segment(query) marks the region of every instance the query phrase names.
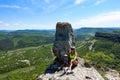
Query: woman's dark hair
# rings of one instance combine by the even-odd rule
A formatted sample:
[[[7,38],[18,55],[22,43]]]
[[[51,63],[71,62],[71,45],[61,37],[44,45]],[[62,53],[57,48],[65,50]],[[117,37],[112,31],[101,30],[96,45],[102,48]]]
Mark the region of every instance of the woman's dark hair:
[[[71,50],[75,50],[75,47],[72,47]]]
[[[73,47],[72,46],[71,51],[74,51],[72,53],[76,54],[75,53],[75,47]]]

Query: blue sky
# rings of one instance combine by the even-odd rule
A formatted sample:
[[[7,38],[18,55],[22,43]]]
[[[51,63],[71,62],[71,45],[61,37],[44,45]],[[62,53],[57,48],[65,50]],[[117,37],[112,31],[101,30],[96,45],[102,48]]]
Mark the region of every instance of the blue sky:
[[[55,29],[56,23],[59,22],[70,22],[73,28],[90,27],[120,27],[120,0],[0,0],[0,30],[9,30],[28,29]]]

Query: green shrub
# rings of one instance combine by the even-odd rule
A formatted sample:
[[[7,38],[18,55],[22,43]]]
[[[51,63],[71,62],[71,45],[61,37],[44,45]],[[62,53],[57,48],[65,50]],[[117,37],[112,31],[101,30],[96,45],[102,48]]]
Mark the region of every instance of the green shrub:
[[[114,55],[112,54],[107,55],[102,52],[95,52],[97,53],[91,52],[89,52],[83,57],[91,63],[97,66],[98,67],[105,66],[109,66],[114,60]]]

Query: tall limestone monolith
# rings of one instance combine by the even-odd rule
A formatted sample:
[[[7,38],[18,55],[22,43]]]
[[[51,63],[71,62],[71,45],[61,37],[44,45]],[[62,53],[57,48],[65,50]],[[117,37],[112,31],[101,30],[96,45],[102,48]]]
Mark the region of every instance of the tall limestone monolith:
[[[63,59],[64,54],[68,54],[68,51],[72,48],[70,47],[75,47],[75,39],[72,27],[70,23],[66,22],[58,22],[56,25],[56,26],[55,41],[53,46],[53,50],[54,56],[56,56],[61,62]]]
[[[61,67],[61,63],[59,62],[62,62],[64,60],[63,57],[64,54],[68,54],[69,55],[68,51],[73,47],[75,47],[75,38],[74,36],[72,27],[70,23],[64,22],[58,22],[56,26],[55,41],[53,47],[53,52],[56,57],[53,63],[49,66],[47,68],[44,73],[45,74],[40,75],[37,79],[38,80],[104,80],[101,75],[97,72],[95,68],[91,66],[88,67],[88,64],[86,64],[85,60],[81,58],[78,57],[78,64],[73,70],[72,68],[73,73],[71,74],[66,74],[65,69],[66,68],[62,68],[60,71],[59,67]]]

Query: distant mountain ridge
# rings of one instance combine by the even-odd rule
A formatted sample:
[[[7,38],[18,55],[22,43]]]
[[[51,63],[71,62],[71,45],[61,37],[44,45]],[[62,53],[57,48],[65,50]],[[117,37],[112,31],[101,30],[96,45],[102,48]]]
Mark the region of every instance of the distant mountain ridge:
[[[78,33],[85,34],[89,33],[102,32],[110,32],[118,30],[120,30],[120,28],[88,28],[82,27],[84,28],[76,29],[75,30],[76,35]]]
[[[74,28],[74,33],[77,34],[85,34],[89,33],[102,32],[109,32],[113,31],[120,30],[119,26],[118,28],[93,28],[81,27],[83,28],[75,29]],[[50,29],[46,30],[42,29],[44,30],[31,29],[27,29],[25,30],[0,30],[0,32],[54,32],[55,34],[55,29]]]
[[[5,50],[6,48],[9,49],[24,48],[24,47],[37,46],[42,45],[44,42],[44,44],[53,43],[54,39],[55,41],[54,34],[55,36],[55,32],[54,28],[53,30],[33,30],[35,29],[31,30],[33,29],[29,30],[29,29],[27,30],[0,30],[0,50]],[[74,29],[75,39],[77,41],[82,41],[88,39],[92,36],[94,36],[96,32],[110,32],[118,30],[120,30],[120,28],[81,28],[79,29]],[[3,44],[4,42],[5,44],[5,45]],[[8,46],[9,44],[9,48]]]
[[[15,30],[0,30],[0,34],[2,32],[11,32]]]
[[[106,28],[94,28],[82,27],[83,28],[74,29],[74,32],[81,31],[81,33],[84,32],[88,32],[101,31],[105,31],[110,32],[111,31],[120,29],[120,27],[113,28],[115,27],[111,28],[110,27]],[[48,31],[54,31],[55,33],[55,29],[46,29],[48,30],[44,29],[41,30],[37,29],[27,29],[23,30],[0,30],[0,32],[12,32],[16,31],[21,32],[35,32]]]
[[[54,30],[23,30],[11,31],[1,30],[0,33],[0,45],[1,43],[0,48],[0,50],[9,50],[19,48],[21,48],[33,46],[39,46],[45,44],[52,43],[54,40]]]
[[[108,39],[118,42],[120,42],[120,32],[118,33],[113,33],[115,32],[111,33],[106,33],[100,32],[96,32],[95,35],[95,37],[99,37]]]

